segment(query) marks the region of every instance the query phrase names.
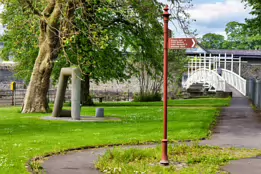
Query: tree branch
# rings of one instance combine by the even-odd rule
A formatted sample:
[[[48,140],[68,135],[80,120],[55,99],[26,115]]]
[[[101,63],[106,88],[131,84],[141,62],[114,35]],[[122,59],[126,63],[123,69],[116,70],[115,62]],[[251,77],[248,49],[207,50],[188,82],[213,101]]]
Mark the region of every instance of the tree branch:
[[[54,0],[49,0],[49,2],[46,8],[44,9],[43,14],[45,17],[49,17],[52,13],[55,7],[56,1]]]
[[[61,10],[62,4],[58,2],[56,2],[53,9],[52,10],[52,11],[49,18],[48,23],[51,27],[53,27],[57,29],[57,26],[59,22],[59,18],[61,14]],[[55,0],[50,0],[53,1]]]
[[[32,3],[33,2],[29,0],[25,0],[26,3],[33,12],[35,15],[42,16],[42,15],[39,10],[34,7]]]

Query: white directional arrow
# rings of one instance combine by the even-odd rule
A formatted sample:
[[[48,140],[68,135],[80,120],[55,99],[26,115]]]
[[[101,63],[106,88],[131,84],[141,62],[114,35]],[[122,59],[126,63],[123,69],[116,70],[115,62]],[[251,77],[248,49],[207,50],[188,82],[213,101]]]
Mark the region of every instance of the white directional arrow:
[[[192,39],[193,45],[192,43],[192,48],[194,48],[196,43],[194,39],[195,38]]]

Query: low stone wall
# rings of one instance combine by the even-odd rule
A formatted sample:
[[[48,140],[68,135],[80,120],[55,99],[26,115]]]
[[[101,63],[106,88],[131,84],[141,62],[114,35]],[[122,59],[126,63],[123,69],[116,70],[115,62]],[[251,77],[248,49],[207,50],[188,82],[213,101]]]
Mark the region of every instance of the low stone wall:
[[[104,93],[108,92],[109,91],[115,93],[125,93],[129,91],[133,92],[131,93],[135,93],[139,92],[140,88],[139,87],[139,82],[137,78],[134,77],[124,82],[118,83],[120,82],[114,81],[116,80],[109,82],[105,83],[101,83],[97,84],[92,82],[90,85],[90,91],[96,91],[98,90],[103,92]]]

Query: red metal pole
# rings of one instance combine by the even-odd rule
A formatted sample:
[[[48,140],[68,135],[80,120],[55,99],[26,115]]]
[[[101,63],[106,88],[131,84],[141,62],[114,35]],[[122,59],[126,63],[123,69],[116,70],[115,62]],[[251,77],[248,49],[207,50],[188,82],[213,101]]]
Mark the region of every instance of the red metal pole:
[[[167,95],[168,89],[167,90],[168,84],[168,23],[170,14],[169,13],[168,11],[169,9],[167,5],[164,9],[164,15],[163,13],[164,21],[164,98],[164,134],[162,142],[162,159],[160,162],[160,164],[164,165],[168,165],[169,164],[168,157],[168,149],[167,130],[167,109],[167,105],[168,99]]]

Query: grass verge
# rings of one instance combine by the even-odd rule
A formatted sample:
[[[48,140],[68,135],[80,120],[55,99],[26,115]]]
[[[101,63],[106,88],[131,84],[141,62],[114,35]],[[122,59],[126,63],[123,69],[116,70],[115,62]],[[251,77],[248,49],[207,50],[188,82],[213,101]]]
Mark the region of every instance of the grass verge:
[[[166,167],[159,165],[159,159],[161,159],[161,149],[160,147],[148,149],[131,149],[125,150],[120,148],[116,148],[112,150],[107,151],[104,156],[100,157],[99,161],[96,163],[96,167],[101,171],[108,174],[128,173],[143,174],[199,174],[217,174],[226,173],[228,172],[222,171],[221,166],[229,163],[229,161],[238,159],[251,157],[255,156],[260,155],[261,151],[259,150],[240,149],[230,148],[224,148],[205,146],[200,146],[195,144],[190,146],[183,144],[178,144],[174,146],[169,146],[169,157],[170,165]]]

